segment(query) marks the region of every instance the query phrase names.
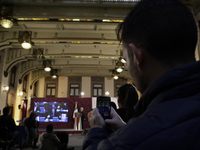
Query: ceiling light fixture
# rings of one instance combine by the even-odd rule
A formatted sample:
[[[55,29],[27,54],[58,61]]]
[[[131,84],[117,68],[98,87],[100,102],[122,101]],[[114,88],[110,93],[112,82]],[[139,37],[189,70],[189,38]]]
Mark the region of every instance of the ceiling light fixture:
[[[29,43],[25,41],[20,45],[25,49],[30,49],[32,47],[31,43]]]
[[[43,61],[44,70],[47,72],[50,72],[51,70],[51,61],[50,60],[47,60]]]
[[[50,67],[46,67],[43,69],[47,72],[50,72],[51,70],[51,68]]]
[[[119,74],[116,70],[112,70],[112,73],[113,79],[117,80],[119,78]]]
[[[119,77],[117,75],[114,75],[113,77],[116,81]]]
[[[5,28],[11,28],[13,26],[13,22],[11,20],[7,19],[2,19],[0,22],[1,26]]]
[[[42,48],[37,48],[39,49],[34,48],[33,50],[33,54],[32,55],[36,60],[37,61],[42,61],[46,58],[43,56],[43,53],[44,49]]]
[[[52,69],[50,73],[52,78],[55,79],[57,78],[57,69]]]
[[[120,49],[120,55],[119,59],[122,63],[126,63],[125,59],[123,57],[123,51],[124,50]]]
[[[123,71],[124,67],[124,63],[123,63],[120,61],[116,61],[116,65],[115,68],[118,73],[121,73]]]
[[[5,28],[11,28],[13,25],[14,18],[13,20],[12,15],[12,6],[0,5],[0,11],[1,9],[0,14],[1,19],[0,22],[1,26]]]
[[[32,32],[30,31],[19,31],[18,41],[20,42],[22,47],[25,49],[30,49],[34,43],[31,41]]]
[[[55,75],[53,75],[52,78],[55,79],[58,77]]]

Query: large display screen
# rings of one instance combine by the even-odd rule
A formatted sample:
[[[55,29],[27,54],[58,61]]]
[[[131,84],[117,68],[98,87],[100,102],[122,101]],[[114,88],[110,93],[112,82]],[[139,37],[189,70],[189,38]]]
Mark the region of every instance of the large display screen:
[[[40,122],[68,122],[68,115],[67,117],[68,111],[68,107],[67,102],[34,102],[34,112],[38,113],[37,114],[36,120]]]

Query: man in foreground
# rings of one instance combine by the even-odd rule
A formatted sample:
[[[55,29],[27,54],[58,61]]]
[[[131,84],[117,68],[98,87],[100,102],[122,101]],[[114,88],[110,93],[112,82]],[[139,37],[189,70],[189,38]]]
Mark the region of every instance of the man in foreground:
[[[155,150],[199,150],[200,148],[200,86],[200,62],[196,62],[194,55],[197,42],[197,29],[195,21],[191,12],[186,6],[177,0],[141,0],[128,15],[118,29],[118,38],[123,44],[124,59],[126,59],[129,72],[138,89],[143,94],[135,108],[137,118],[132,118],[126,125],[112,108],[109,119],[103,120],[97,109],[94,109],[90,120],[91,130],[86,136],[83,143],[83,149],[92,150],[109,150],[113,149],[117,150],[121,149],[142,150],[150,149]],[[106,126],[112,128],[114,132],[110,136],[104,128]]]

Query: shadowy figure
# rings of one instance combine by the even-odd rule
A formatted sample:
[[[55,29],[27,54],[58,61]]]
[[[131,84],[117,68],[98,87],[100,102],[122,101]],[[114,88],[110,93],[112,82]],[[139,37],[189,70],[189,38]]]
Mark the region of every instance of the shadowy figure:
[[[41,145],[41,149],[39,150],[55,150],[59,149],[57,147],[60,143],[60,141],[58,137],[57,138],[56,134],[53,133],[53,126],[52,124],[48,124],[46,128],[46,132],[42,133],[40,139]]]
[[[82,130],[83,130],[82,134],[86,134],[86,129],[84,127],[85,114],[84,109],[82,106],[80,109],[81,122],[82,126]]]
[[[28,146],[31,145],[33,149],[37,148],[37,147],[36,145],[38,140],[39,134],[38,132],[39,122],[35,120],[36,116],[36,113],[33,111],[31,111],[29,117],[28,117],[23,120],[23,124],[28,128],[29,132],[29,139]]]
[[[135,114],[134,107],[138,101],[138,95],[137,91],[135,87],[132,86],[134,85],[129,84],[125,84],[123,85],[119,88],[117,92],[118,98],[118,103],[119,107],[116,112],[118,113],[121,118],[122,118],[124,122],[127,122],[132,118],[136,116]]]
[[[14,120],[11,116],[10,114],[9,116],[10,108],[8,107],[4,107],[3,110],[3,114],[4,115],[0,116],[0,127],[6,127],[8,132],[7,134],[9,135],[2,135],[1,133],[1,139],[7,136],[8,140],[13,139],[15,137],[14,133],[16,130],[16,125]]]

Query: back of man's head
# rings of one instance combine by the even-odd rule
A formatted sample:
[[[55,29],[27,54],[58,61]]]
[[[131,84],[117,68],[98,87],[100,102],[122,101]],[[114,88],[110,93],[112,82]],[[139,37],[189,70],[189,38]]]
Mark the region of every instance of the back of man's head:
[[[48,124],[46,128],[47,133],[48,132],[52,132],[53,130],[53,124]]]
[[[10,108],[8,107],[4,107],[3,109],[3,113],[4,115],[8,115],[10,110]]]
[[[29,115],[30,118],[34,118],[36,115],[37,114],[33,111],[31,111]]]
[[[137,46],[144,48],[152,57],[160,61],[161,63],[169,65],[180,64],[180,63],[184,64],[194,60],[194,54],[197,41],[197,28],[195,20],[190,10],[183,4],[177,0],[141,0],[133,9],[128,15],[125,19],[124,22],[119,25],[118,30],[118,39],[127,47],[129,43],[133,43]],[[122,29],[122,33],[120,37],[120,35]]]

